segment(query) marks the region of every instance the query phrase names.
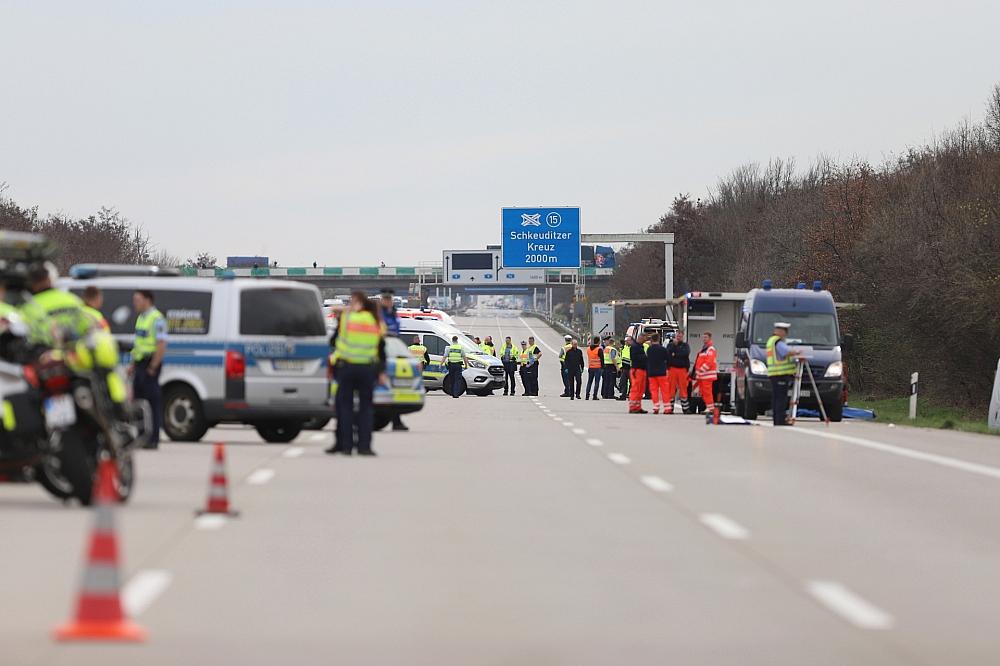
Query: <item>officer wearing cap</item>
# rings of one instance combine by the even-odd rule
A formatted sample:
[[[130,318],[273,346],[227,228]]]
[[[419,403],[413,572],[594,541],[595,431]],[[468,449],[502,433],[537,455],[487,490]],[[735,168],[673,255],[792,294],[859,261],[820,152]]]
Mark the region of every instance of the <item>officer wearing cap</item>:
[[[787,421],[786,413],[789,403],[789,391],[791,387],[791,382],[796,370],[795,357],[801,354],[791,349],[784,341],[788,334],[790,327],[790,323],[778,321],[774,325],[773,335],[768,339],[766,346],[768,378],[771,384],[773,425],[778,426],[792,425]]]
[[[565,359],[567,351],[572,347],[572,336],[568,334],[564,336],[564,344],[560,350],[559,357],[561,376],[564,386],[564,390],[560,397],[573,397],[573,392],[571,382],[571,378],[565,364]]]

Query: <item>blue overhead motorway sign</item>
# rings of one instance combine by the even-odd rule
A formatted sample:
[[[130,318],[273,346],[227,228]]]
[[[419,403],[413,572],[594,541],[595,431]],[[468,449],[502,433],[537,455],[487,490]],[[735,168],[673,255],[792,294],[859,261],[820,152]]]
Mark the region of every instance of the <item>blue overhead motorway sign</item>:
[[[502,254],[503,268],[579,268],[581,263],[580,248],[580,207],[542,207],[538,208],[502,208]]]

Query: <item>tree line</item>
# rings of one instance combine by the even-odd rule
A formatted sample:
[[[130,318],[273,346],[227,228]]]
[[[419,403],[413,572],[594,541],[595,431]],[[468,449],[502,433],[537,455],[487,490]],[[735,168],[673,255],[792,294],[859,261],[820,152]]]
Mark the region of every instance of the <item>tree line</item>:
[[[897,158],[878,165],[862,160],[839,163],[824,157],[802,172],[791,161],[773,160],[765,166],[748,163],[721,179],[704,200],[679,195],[650,232],[675,232],[675,288],[678,293],[696,290],[746,291],[770,277],[778,287],[821,279],[837,301],[864,304],[841,312],[842,329],[855,335],[856,348],[847,355],[851,391],[876,398],[907,395],[911,371],[920,371],[923,395],[985,415],[1000,349],[1000,86],[996,85],[990,95],[983,123],[965,122],[925,145],[910,148]],[[663,249],[639,243],[620,252],[612,286],[615,296],[654,298],[663,295]]]

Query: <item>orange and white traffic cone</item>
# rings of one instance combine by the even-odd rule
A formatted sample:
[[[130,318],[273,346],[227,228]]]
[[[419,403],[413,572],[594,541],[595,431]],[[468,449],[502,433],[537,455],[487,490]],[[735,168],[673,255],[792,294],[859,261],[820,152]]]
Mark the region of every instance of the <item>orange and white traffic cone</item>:
[[[225,451],[223,443],[215,443],[213,461],[211,470],[209,492],[205,509],[198,511],[198,515],[215,514],[236,516],[240,513],[230,508],[228,496],[228,488],[225,461]]]
[[[94,506],[95,520],[90,539],[85,570],[75,618],[55,630],[55,639],[62,641],[117,641],[140,642],[146,639],[146,631],[130,621],[123,613],[119,593],[118,549],[114,520],[114,508],[118,500],[114,485],[116,472],[115,463],[109,459],[99,462]]]

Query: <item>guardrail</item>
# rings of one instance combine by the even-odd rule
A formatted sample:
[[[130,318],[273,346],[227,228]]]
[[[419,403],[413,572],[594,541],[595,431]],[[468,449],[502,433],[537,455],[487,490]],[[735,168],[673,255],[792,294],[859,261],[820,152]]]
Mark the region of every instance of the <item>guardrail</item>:
[[[280,267],[272,266],[253,268],[227,268],[219,267],[203,269],[186,266],[179,268],[181,275],[195,277],[221,277],[227,275],[238,277],[263,277],[332,278],[343,277],[394,278],[411,277],[417,281],[445,284],[442,266],[328,266],[306,267]],[[590,278],[601,277],[609,277],[615,273],[613,268],[583,267],[579,269],[545,269],[546,283],[572,282],[578,277]]]

